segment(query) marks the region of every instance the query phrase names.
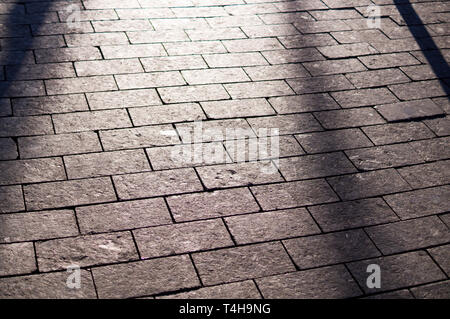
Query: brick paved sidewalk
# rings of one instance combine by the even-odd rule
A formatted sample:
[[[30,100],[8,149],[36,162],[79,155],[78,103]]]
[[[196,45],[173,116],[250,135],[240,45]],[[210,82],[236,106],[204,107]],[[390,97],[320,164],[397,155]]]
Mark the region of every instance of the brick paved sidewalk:
[[[140,297],[173,298],[347,298],[351,297],[450,298],[450,132],[449,115],[450,2],[429,0],[97,0],[71,1],[3,0],[0,9],[0,298],[121,298]],[[368,264],[380,265],[381,288],[369,288],[366,283]]]

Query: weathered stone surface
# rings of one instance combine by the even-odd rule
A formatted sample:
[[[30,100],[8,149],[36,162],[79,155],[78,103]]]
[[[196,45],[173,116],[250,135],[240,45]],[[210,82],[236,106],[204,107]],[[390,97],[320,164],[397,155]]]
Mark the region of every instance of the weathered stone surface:
[[[395,123],[363,127],[362,129],[367,136],[371,139],[374,144],[379,145],[394,143],[411,141],[416,140],[429,138],[433,137],[433,133],[422,123],[418,122],[404,122],[400,123]]]
[[[270,104],[272,105],[279,114],[296,113],[326,110],[335,109],[339,108],[338,104],[331,98],[329,94],[325,93],[319,93],[317,94],[310,94],[290,96],[278,97],[274,97],[269,99]]]
[[[437,160],[446,159],[450,158],[450,149],[448,146],[448,142],[450,141],[450,137],[441,137],[443,138],[438,138],[430,140],[410,142],[410,143],[414,150],[418,153],[427,161],[432,161]]]
[[[417,165],[406,167],[401,168],[397,170],[402,177],[414,188],[424,188],[426,187],[444,185],[450,183],[450,161],[449,160],[445,161],[442,161],[425,164]]]
[[[443,281],[445,282],[441,282],[427,285],[419,287],[412,288],[411,291],[414,296],[419,299],[446,299],[450,298],[450,281]]]
[[[331,111],[327,111],[315,113],[315,115],[320,123],[327,129],[334,129],[341,128],[362,126],[367,125],[380,124],[385,122],[381,117],[374,109],[370,108],[358,108],[356,109],[352,109]]]
[[[395,121],[411,119],[417,118],[430,117],[443,114],[443,110],[439,107],[429,99],[424,100],[412,101],[380,105],[374,108],[385,118],[390,122]]]
[[[158,106],[135,108],[131,108],[128,110],[134,125],[139,126],[147,125],[171,123],[202,120],[206,118],[200,106],[195,103],[187,103],[183,104],[174,104]]]
[[[37,269],[36,264],[33,243],[27,242],[28,243],[4,244],[0,245],[0,276],[14,275],[32,273]]]
[[[0,185],[5,185],[25,183],[35,183],[39,182],[63,180],[66,179],[65,173],[62,160],[59,158],[44,158],[42,159],[25,160],[5,161],[0,161],[0,168],[1,173],[0,178]]]
[[[0,188],[0,213],[6,213],[20,211],[25,209],[23,196],[21,186],[5,186]]]
[[[201,288],[196,290],[165,296],[157,297],[157,299],[260,299],[261,296],[256,287],[253,281],[244,281],[240,282],[214,286]]]
[[[445,245],[429,249],[428,250],[428,251],[434,259],[439,265],[446,273],[448,275],[450,272],[450,258],[449,260],[450,252],[450,245],[448,244],[446,245]]]

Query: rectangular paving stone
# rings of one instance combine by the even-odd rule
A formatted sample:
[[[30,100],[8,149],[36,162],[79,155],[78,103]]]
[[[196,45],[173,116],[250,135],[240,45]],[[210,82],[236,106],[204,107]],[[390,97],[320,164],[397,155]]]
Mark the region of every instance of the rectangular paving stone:
[[[259,66],[245,67],[244,69],[245,71],[253,81],[277,80],[289,78],[298,78],[309,77],[309,74],[301,64],[288,64],[284,65]]]
[[[75,62],[74,65],[78,76],[85,76],[104,75],[113,74],[136,73],[142,72],[144,71],[141,64],[138,59],[116,59],[112,60],[92,61],[83,61]]]
[[[211,166],[198,167],[197,171],[202,181],[206,188],[211,189],[252,185],[284,181],[278,170],[271,161],[262,161],[260,162],[248,162],[244,163],[215,165]]]
[[[300,23],[293,23],[303,34],[311,34],[329,32],[335,31],[339,31],[352,30],[345,22],[340,20],[334,21],[303,21]]]
[[[68,156],[64,157],[64,162],[69,180],[73,179],[108,175],[133,173],[146,171],[150,171],[151,169],[144,151],[142,150],[124,150],[126,151],[107,152],[87,154]]]
[[[362,229],[342,232],[304,237],[284,240],[283,243],[292,259],[300,269],[305,269],[334,264],[373,257],[378,257],[380,253]]]
[[[25,213],[7,214],[1,214],[0,219],[2,227],[0,229],[0,243],[6,243],[24,241],[31,241],[79,235],[73,210],[53,210],[51,211],[29,212]]]
[[[441,136],[445,136],[450,135],[450,121],[448,116],[445,117],[426,120],[424,121],[425,123],[436,135]]]
[[[341,75],[331,75],[327,76],[316,77],[305,79],[287,79],[288,84],[292,87],[295,93],[300,94],[315,93],[332,91],[345,90],[353,89],[354,87],[345,76]]]
[[[268,65],[268,62],[264,58],[259,52],[246,52],[242,53],[236,53],[214,54],[207,54],[203,55],[204,60],[205,60],[209,67],[213,68],[226,67],[254,66],[259,65]]]
[[[219,40],[224,40],[239,39],[246,38],[246,34],[239,28],[222,28],[218,29],[194,29],[186,30],[187,34],[192,41],[198,41]]]
[[[108,204],[79,207],[76,208],[77,218],[80,228],[82,234],[106,232],[161,225],[173,223],[165,203],[162,198],[149,199]]]
[[[315,299],[347,298],[361,295],[361,291],[358,286],[344,266],[339,265],[322,268],[296,272],[274,276],[262,278],[256,280],[258,286],[264,298],[275,299],[275,298],[296,299]]]
[[[181,71],[182,75],[188,84],[192,85],[205,84],[226,83],[239,82],[245,82],[251,80],[241,68],[225,68],[223,69],[213,69],[197,70],[193,70]]]
[[[379,105],[374,108],[383,115],[382,116],[390,122],[394,121],[407,120],[418,118],[430,117],[444,114],[443,110],[433,102],[429,98],[424,100],[411,101],[389,104]]]
[[[188,255],[176,256],[122,264],[93,268],[93,274],[96,285],[99,298],[128,298],[133,297],[146,296],[192,288],[200,286],[199,281],[192,263]],[[130,286],[130,282],[135,283]]]
[[[257,133],[257,134],[261,135],[260,130],[263,129],[278,129],[278,134],[291,134],[308,132],[317,131],[321,131],[322,129],[320,125],[311,114],[294,114],[290,115],[282,115],[266,117],[249,118],[248,121],[250,125]]]
[[[445,88],[442,87],[440,81],[436,80],[432,80],[430,81],[420,81],[411,83],[391,85],[389,88],[396,96],[403,100],[410,100],[427,98],[432,97],[446,96],[449,89],[444,83]]]
[[[94,76],[90,77],[71,78],[63,79],[55,79],[45,80],[46,89],[49,95],[63,94],[78,93],[93,92],[102,91],[110,91],[117,90],[116,82],[114,80],[112,76]]]
[[[105,59],[135,58],[142,57],[150,57],[155,56],[157,57],[162,56],[166,56],[167,54],[162,44],[156,43],[151,44],[144,44],[122,45],[111,45],[101,46],[101,51]]]
[[[375,145],[379,145],[410,141],[430,138],[434,136],[432,132],[421,122],[401,122],[397,123],[394,123],[364,127],[362,129],[365,133]]]
[[[405,251],[418,249],[445,243],[449,242],[450,238],[450,231],[444,223],[436,216],[430,216],[417,219],[402,221],[394,223],[366,228],[366,232],[371,238],[383,254],[391,254]]]
[[[339,152],[338,153],[334,153],[314,155],[308,155],[296,157],[283,158],[279,160],[278,166],[284,178],[289,181],[322,177],[357,172],[356,168],[352,164],[343,153]]]
[[[319,93],[317,94],[310,94],[290,96],[277,97],[269,98],[270,103],[279,114],[296,113],[300,113],[312,111],[317,111],[335,109],[339,109],[339,105],[326,93]]]
[[[444,137],[440,138],[437,138],[429,140],[410,142],[410,144],[414,149],[418,153],[427,161],[431,161],[444,159],[448,159],[450,156],[450,148],[448,147],[449,143],[450,137]]]
[[[447,245],[443,245],[435,248],[428,249],[428,251],[434,259],[439,265],[446,273],[448,275],[450,272],[450,261],[449,256],[450,250],[450,246],[448,243]]]
[[[233,99],[248,98],[267,97],[276,96],[289,95],[294,93],[290,87],[283,81],[264,81],[262,82],[254,82],[242,83],[224,84],[225,88]]]
[[[92,235],[70,238],[49,240],[36,243],[36,248],[37,260],[40,271],[47,271],[65,269],[71,265],[75,264],[81,267],[111,263],[124,262],[138,259],[138,256],[131,233],[127,232],[119,233]]]
[[[137,89],[134,90],[106,92],[86,93],[86,95],[89,105],[92,110],[107,109],[119,108],[134,107],[147,106],[154,105],[158,105],[162,104],[162,103],[155,89]]]
[[[365,88],[383,86],[392,84],[410,82],[409,78],[403,73],[398,69],[384,69],[380,70],[376,70],[347,74],[346,77],[352,84],[358,88]]]
[[[324,60],[323,56],[320,53],[316,48],[302,48],[300,49],[278,50],[270,50],[262,52],[263,55],[269,63],[276,65],[276,64],[295,63],[311,61],[317,61]]]
[[[377,53],[377,50],[367,43],[354,43],[352,44],[344,44],[334,45],[322,46],[317,48],[325,57],[330,58],[343,58],[348,57],[365,55]],[[326,12],[328,11],[323,11]]]
[[[89,112],[79,112],[53,115],[53,121],[56,133],[68,133],[84,131],[90,131],[108,129],[121,128],[133,126],[126,110],[118,109],[113,110],[105,110]]]
[[[166,19],[163,18],[159,19],[149,19],[156,31],[157,30],[165,30],[188,29],[201,29],[208,28],[209,26],[205,18],[188,18]],[[167,10],[171,12],[170,9]],[[150,10],[152,12],[154,11]]]
[[[336,92],[331,93],[332,97],[338,102],[341,107],[346,108],[366,106],[388,103],[393,103],[399,101],[390,91],[385,88],[376,88],[374,89],[367,89]]]
[[[111,150],[119,150],[131,148],[135,148],[159,146],[167,145],[178,144],[179,140],[174,129],[169,125],[160,125],[156,126],[150,126],[134,128],[103,131],[100,132],[100,136],[103,146],[106,151]]]
[[[264,210],[280,209],[324,203],[338,201],[337,197],[325,180],[318,179],[320,180],[312,180],[292,182],[277,184],[258,186],[252,187],[251,189],[257,200]]]
[[[60,158],[43,158],[41,159],[24,160],[4,161],[0,161],[0,171],[2,172],[0,176],[0,185],[5,185],[42,182],[47,181],[54,181],[66,179],[63,162]]]
[[[385,168],[409,165],[421,163],[424,161],[416,151],[408,144],[397,144],[395,145],[390,145],[367,148],[344,151],[352,163],[359,169],[364,171]]]
[[[423,216],[441,213],[448,211],[450,206],[448,200],[450,192],[450,186],[446,185],[447,186],[435,187],[387,196],[384,197],[387,202],[402,219],[406,219]]]
[[[332,129],[361,126],[366,125],[380,124],[385,122],[383,118],[372,108],[368,107],[360,108],[340,110],[334,110],[328,111],[318,112],[314,114],[320,123],[327,129]]]
[[[185,103],[183,104],[174,104],[157,106],[138,108],[133,108],[127,109],[130,115],[134,125],[138,126],[145,125],[159,124],[201,120],[206,118],[200,106],[195,103]]]
[[[303,64],[310,73],[314,76],[327,75],[343,73],[363,71],[367,69],[356,59],[349,58],[351,59],[339,60],[332,60],[320,61],[304,63]]]
[[[185,193],[199,191],[203,189],[198,178],[193,169],[176,169],[178,170],[159,171],[116,176],[113,177],[114,184],[120,199],[131,199],[164,195]]]
[[[0,298],[5,299],[62,299],[93,299],[97,297],[91,275],[87,270],[81,270],[80,275],[81,289],[69,289],[66,284],[68,276],[68,272],[60,272],[41,274],[37,274],[26,276],[4,278],[0,279]]]
[[[100,60],[102,57],[100,52],[98,48],[94,47],[85,47],[81,48],[75,47],[69,48],[62,48],[38,49],[34,51],[36,58],[37,63],[63,62],[72,62],[83,60]]]
[[[129,43],[127,38],[124,32],[106,32],[104,33],[97,33],[77,34],[73,34],[65,35],[65,39],[68,47],[86,47],[112,45],[124,45]]]
[[[443,282],[435,283],[413,288],[411,290],[415,298],[420,299],[448,299],[450,295],[449,290],[450,292],[450,281],[445,281]]]
[[[159,92],[162,99],[165,103],[197,102],[202,101],[219,100],[228,99],[231,97],[229,95],[222,85],[218,84],[213,84],[211,85],[185,86],[181,87],[174,87],[158,88],[158,92]]]
[[[370,172],[354,174],[336,177],[327,178],[328,181],[341,198],[345,200],[349,200],[375,196],[410,190],[410,187],[394,169],[388,169],[384,170],[381,170]]]
[[[39,115],[46,114],[61,113],[81,111],[88,111],[88,105],[83,94],[74,94],[72,95],[63,95],[39,97],[22,98],[18,99],[13,99],[12,102],[14,113],[17,116]]]
[[[23,195],[21,186],[4,186],[0,188],[0,213],[8,213],[20,211],[25,209]]]
[[[333,46],[338,44],[336,40],[327,33],[315,33],[311,34],[294,35],[278,37],[280,41],[287,49],[302,48],[311,48],[310,51],[312,52],[316,52],[314,55],[318,58],[314,60],[324,60],[323,56],[317,51],[316,47],[325,46]],[[300,28],[300,24],[296,23],[294,25]],[[344,27],[340,23],[339,26]]]
[[[201,105],[208,117],[214,119],[243,117],[250,116],[257,116],[270,115],[275,114],[275,112],[265,98],[256,98],[254,99],[232,100],[202,102]]]
[[[450,160],[445,161],[440,161],[432,163],[411,166],[397,169],[400,175],[414,188],[423,188],[433,186],[444,185],[450,183]]]
[[[25,243],[20,243],[4,245],[0,245],[0,276],[8,276],[13,275],[26,274],[31,273],[37,270],[34,250],[33,243],[29,242]]]
[[[0,138],[0,149],[1,151],[0,156],[0,160],[12,160],[17,158],[18,154],[17,150],[17,146],[13,139],[9,138]]]
[[[416,59],[409,53],[393,53],[391,54],[386,54],[365,56],[357,58],[368,68],[373,69],[388,68],[401,66],[410,65],[420,64],[420,62]]]
[[[26,136],[37,135],[53,134],[53,129],[51,120],[50,116],[31,116],[27,117],[6,117],[0,118],[0,137]]]
[[[252,214],[248,214],[230,217],[224,219],[233,237],[238,244],[245,244],[265,241],[276,240],[293,237],[310,235],[319,233],[320,231],[314,221],[306,210],[302,208]]]
[[[176,42],[181,41],[188,41],[189,39],[186,33],[182,30],[158,30],[156,31],[131,31],[126,33],[131,44],[150,43]]]
[[[434,281],[444,279],[445,275],[424,251],[419,251],[396,255],[355,262],[348,264],[350,271],[359,283],[362,288],[366,293],[377,292],[396,289],[409,287]],[[367,267],[371,264],[375,264],[379,265],[382,272],[381,284],[381,288],[368,288],[366,284],[367,276]]]
[[[84,133],[64,134],[50,135],[31,137],[23,137],[18,139],[19,151],[22,158],[27,158],[66,155],[100,151],[102,150],[99,141],[97,134],[93,132],[82,132]]]
[[[223,44],[229,52],[233,53],[238,52],[254,52],[274,50],[279,50],[284,48],[277,39],[273,38],[259,38],[257,39],[246,39],[228,40],[222,41]]]
[[[308,153],[315,153],[326,152],[371,146],[373,145],[367,137],[358,129],[343,129],[341,130],[337,130],[321,132],[317,132],[295,135],[295,137],[305,150]]]
[[[204,60],[199,56],[193,55],[195,56],[173,56],[153,57],[141,58],[140,60],[146,72],[165,71],[183,70],[192,69],[199,69],[206,68],[207,66]]]
[[[157,297],[157,299],[225,299],[259,299],[262,297],[258,291],[256,286],[253,281],[243,281],[239,282],[214,286],[201,288],[199,289],[186,292],[183,292],[171,295]]]
[[[345,31],[331,32],[331,35],[340,43],[351,43],[368,42],[368,43],[389,41],[389,38],[385,35],[380,30],[374,29],[372,30],[361,30]]]
[[[135,230],[133,232],[139,250],[142,258],[148,258],[164,256],[226,247],[233,246],[233,242],[222,220],[218,219],[213,220],[199,221],[194,222],[146,228]]]
[[[163,86],[171,86],[184,85],[185,81],[184,80],[179,72],[158,72],[154,73],[149,73],[127,74],[123,74],[115,75],[115,79],[120,90],[129,89],[149,88],[153,88]]]
[[[93,27],[97,33],[102,32],[107,32],[130,31],[153,30],[152,26],[148,20],[114,20],[112,21],[98,21],[92,22]]]
[[[172,196],[167,198],[167,202],[176,221],[179,222],[226,216],[247,213],[258,212],[260,209],[253,196],[247,188],[234,188],[232,189],[182,195]]]
[[[308,208],[315,220],[325,232],[341,230],[391,222],[399,220],[398,218],[389,206],[380,198],[370,198],[372,199],[367,199],[337,203],[314,206]]]
[[[98,203],[112,201],[116,200],[116,196],[110,179],[105,177],[106,178],[101,178],[78,180],[28,185],[24,186],[24,192],[26,204],[29,209],[39,209],[63,207]]]
[[[8,79],[15,80],[32,80],[43,79],[60,78],[64,78],[75,77],[75,72],[73,67],[71,63],[52,63],[50,64],[21,65],[15,66],[6,66],[6,75]]]
[[[218,41],[193,41],[189,42],[180,42],[164,43],[164,47],[170,56],[179,55],[209,54],[220,53],[226,53],[227,51],[222,42]]]
[[[222,283],[267,276],[283,273],[296,270],[294,266],[280,243],[266,243],[239,247],[222,249],[214,251],[197,253],[193,254],[192,256],[202,282],[207,286]]]
[[[205,19],[209,25],[213,28],[218,28],[237,27],[249,25],[259,25],[263,24],[263,23],[259,16],[253,15],[247,15],[243,20],[241,16],[233,16],[213,17],[205,18]]]

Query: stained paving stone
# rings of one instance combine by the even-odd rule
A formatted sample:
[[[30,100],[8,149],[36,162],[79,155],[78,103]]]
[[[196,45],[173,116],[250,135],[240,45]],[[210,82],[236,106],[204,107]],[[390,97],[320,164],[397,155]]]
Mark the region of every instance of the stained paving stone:
[[[190,259],[187,255],[178,256],[121,264],[99,267],[92,270],[99,298],[103,298],[113,299],[146,296],[192,288],[200,286],[199,280],[197,276],[193,265]],[[129,285],[130,281],[135,284]]]
[[[357,199],[399,192],[409,191],[411,188],[394,169],[387,169],[385,170],[380,170],[372,172],[361,173],[335,177],[331,177],[327,179],[330,184],[343,200],[348,200]]]
[[[22,192],[22,188],[18,185],[14,186],[6,186],[0,187],[0,213],[7,213],[20,211],[25,209],[23,196]]]
[[[364,171],[385,168],[409,165],[422,163],[423,161],[419,154],[415,152],[413,148],[408,144],[396,144],[394,145],[390,145],[359,149],[345,151],[351,162],[359,169]]]
[[[151,169],[145,154],[144,150],[127,150],[125,151],[107,152],[67,156],[64,157],[64,163],[67,173],[69,179],[83,178],[119,174],[133,173],[146,171],[150,171]]]
[[[314,113],[319,122],[327,129],[332,129],[352,127],[377,124],[380,124],[385,122],[379,114],[372,108],[355,108],[357,109],[337,110],[320,112]]]
[[[366,199],[321,205],[310,207],[308,209],[322,230],[327,232],[331,231],[344,230],[348,228],[354,228],[398,221],[398,218],[389,206],[380,198],[373,198],[369,199]]]
[[[230,217],[224,219],[233,237],[238,244],[243,244],[288,238],[292,237],[309,235],[321,232],[312,218],[306,210],[302,208],[293,209],[253,214],[248,214]]]
[[[398,171],[403,178],[414,188],[422,188],[434,186],[444,185],[450,183],[450,161],[449,160],[445,161],[441,161],[425,164],[411,166],[407,167],[399,168]]]
[[[384,254],[391,254],[405,251],[418,249],[445,243],[449,241],[450,237],[450,230],[441,222],[437,216],[430,216],[427,217],[383,225],[366,228],[366,231],[373,241],[381,251]]]
[[[77,220],[82,234],[98,233],[123,230],[168,224],[173,223],[168,209],[162,197],[161,198],[148,199],[135,201],[128,201],[117,203],[78,207],[76,209]]]
[[[348,231],[329,234],[309,236],[306,237],[284,240],[283,243],[292,259],[300,269],[305,269],[363,259],[380,256],[380,253],[364,232],[361,230]]]
[[[193,260],[202,281],[207,286],[216,284],[249,279],[283,273],[296,270],[294,266],[280,243],[265,243],[240,247],[228,248],[207,252],[196,253],[192,255]]]
[[[362,129],[374,144],[379,145],[411,141],[430,138],[434,137],[433,133],[421,122],[402,122],[400,123],[392,123],[388,124],[378,125],[363,127]]]
[[[5,244],[0,245],[0,276],[4,276],[33,273],[37,269],[33,244],[34,243],[28,242],[27,243]]]
[[[168,197],[167,200],[169,206],[174,217],[177,222],[219,217],[240,214],[258,212],[260,209],[253,196],[247,188],[233,188],[233,189],[213,191],[213,192],[189,194]]]
[[[257,186],[251,188],[252,191],[262,208],[266,210],[289,208],[337,201],[338,198],[328,184],[324,180],[318,179],[320,180],[303,181]]]
[[[113,179],[116,190],[120,199],[133,199],[172,194],[186,193],[190,192],[201,191],[203,188],[198,178],[193,169],[176,169],[178,170],[159,171],[124,175],[114,176]]]
[[[0,156],[0,160],[11,160],[16,159],[18,155],[17,150],[17,146],[13,139],[9,138],[0,138],[0,149],[1,151]]]
[[[313,155],[309,155],[297,157],[292,157],[280,159],[278,165],[282,174],[288,181],[295,180],[307,179],[352,173],[357,172],[356,168],[352,164],[343,153],[333,153]]]
[[[448,198],[450,190],[450,186],[444,186],[429,188],[386,196],[385,199],[388,203],[401,218],[405,219],[441,213],[448,211],[449,207]]]
[[[426,252],[422,251],[413,252],[360,261],[347,264],[350,271],[359,283],[362,288],[366,293],[377,292],[409,287],[434,281],[445,279],[445,276],[435,263],[432,260]],[[375,264],[379,265],[382,273],[381,288],[368,288],[366,284],[367,276],[367,267],[371,264]]]
[[[445,281],[443,282],[435,283],[423,286],[417,287],[412,288],[411,291],[414,296],[418,299],[446,299],[450,298],[450,281]]]
[[[411,101],[380,105],[376,106],[375,109],[385,118],[390,122],[404,120],[442,115],[443,113],[442,109],[435,104],[431,100],[427,99],[425,100]]]
[[[69,210],[54,210],[50,211],[46,211],[22,213],[10,214],[4,214],[0,215],[1,224],[0,231],[0,242],[5,243],[23,241],[30,241],[72,236],[76,236],[78,233],[75,217],[73,211]]]
[[[261,297],[256,286],[253,281],[244,281],[240,282],[226,284],[202,288],[186,292],[183,292],[171,295],[157,297],[157,299],[260,299]]]
[[[341,130],[336,130],[295,135],[295,137],[306,151],[308,153],[317,153],[335,151],[355,148],[373,146],[370,140],[358,129],[345,129]]]
[[[213,220],[199,221],[147,228],[135,230],[133,232],[137,245],[142,258],[148,258],[164,256],[226,247],[233,246],[233,242],[222,220],[218,219]]]
[[[41,271],[48,271],[62,269],[66,269],[70,266],[75,264],[81,267],[110,263],[123,262],[139,258],[131,235],[128,231],[127,233],[121,233],[90,235],[74,238],[56,239],[47,241],[37,242],[36,245],[37,263]]]
[[[302,271],[262,278],[255,280],[264,298],[274,299],[278,298],[283,299],[314,299],[318,298],[323,299],[356,297],[362,294],[358,286],[343,265],[334,266]]]
[[[439,265],[446,273],[448,275],[450,272],[450,266],[449,257],[448,259],[450,252],[450,245],[448,244],[446,245],[445,245],[429,249],[428,250],[428,251],[434,259]]]
[[[47,183],[39,184],[32,184],[24,186],[24,194],[27,208],[32,209],[39,209],[63,207],[112,201],[116,200],[116,197],[110,178],[105,177],[103,178],[98,178]]]
[[[92,299],[96,298],[96,293],[90,272],[81,269],[81,289],[72,289],[67,286],[67,272],[59,272],[38,274],[27,276],[3,278],[0,279],[0,297],[3,299]]]

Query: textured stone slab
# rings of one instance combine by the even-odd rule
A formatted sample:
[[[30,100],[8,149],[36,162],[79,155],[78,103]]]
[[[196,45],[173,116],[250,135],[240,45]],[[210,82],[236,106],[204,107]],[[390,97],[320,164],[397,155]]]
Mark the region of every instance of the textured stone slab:
[[[197,102],[202,101],[228,99],[229,97],[228,93],[225,90],[222,85],[217,84],[213,85],[201,85],[197,86],[175,87],[159,88],[158,91],[160,94],[163,101],[167,103]]]
[[[0,160],[9,160],[16,159],[18,155],[17,150],[17,146],[13,139],[9,138],[0,138]]]
[[[176,291],[183,289],[198,287],[200,284],[191,261],[186,254],[181,256],[169,257],[109,266],[100,267],[93,269],[93,273],[99,298],[124,298],[146,296],[162,293]],[[129,284],[133,281],[133,285]]]
[[[319,112],[315,113],[315,115],[320,123],[327,129],[333,129],[350,127],[354,127],[366,125],[380,124],[385,122],[381,116],[372,108],[355,108],[357,109],[336,110]]]
[[[210,54],[202,55],[207,64],[211,67],[235,67],[244,66],[263,65],[267,65],[268,63],[264,58],[259,52],[247,52],[243,53],[237,53],[215,54]]]
[[[335,92],[331,93],[334,99],[344,108],[367,106],[380,104],[387,103],[393,103],[399,101],[390,91],[385,88],[371,88],[373,89],[349,90],[350,91]]]
[[[120,199],[131,199],[148,197],[192,192],[197,191],[201,191],[203,188],[198,178],[193,169],[176,169],[178,170],[162,171],[114,176],[113,179],[118,195]]]
[[[86,93],[90,108],[94,110],[105,109],[146,106],[155,105],[163,104],[162,103],[154,89],[139,89],[135,90],[119,91],[106,92]]]
[[[264,298],[273,299],[277,298],[284,299],[314,299],[318,298],[322,299],[341,298],[347,298],[361,295],[361,290],[343,265],[324,267],[324,268],[296,272],[280,275],[257,279],[256,282]]]
[[[418,122],[403,122],[401,123],[393,123],[389,124],[379,125],[364,127],[362,129],[367,136],[372,140],[374,144],[379,145],[410,141],[415,140],[424,139],[434,137],[433,133],[422,123]]]
[[[297,94],[315,93],[322,92],[334,91],[354,89],[354,87],[345,76],[341,75],[331,75],[325,76],[315,77],[311,78],[306,81],[303,79],[295,80],[291,79],[287,80],[289,84]]]
[[[25,209],[23,195],[21,186],[5,186],[0,188],[0,213],[7,213],[20,211]]]
[[[275,114],[275,112],[270,105],[266,100],[261,98],[255,99],[233,100],[216,101],[206,102],[202,102],[201,105],[203,109],[209,118],[215,119],[228,118],[233,118],[251,116],[256,116],[271,115]]]
[[[205,285],[210,285],[272,275],[296,270],[294,266],[280,243],[266,243],[241,247],[223,249],[214,251],[198,253],[193,254],[193,259],[200,277]]]
[[[48,116],[32,116],[28,117],[8,117],[0,118],[0,137],[27,136],[34,135],[38,135],[53,134],[53,130],[51,122],[51,118]]]
[[[222,69],[215,69],[195,70],[191,70],[181,71],[183,77],[189,85],[210,84],[220,83],[224,83],[243,82],[250,81],[250,78],[246,74],[242,68],[224,68]]]
[[[233,246],[233,242],[222,220],[218,219],[210,220],[155,227],[139,229],[133,231],[136,242],[142,258],[148,258],[164,256],[220,248],[229,246]]]
[[[345,75],[348,79],[353,84],[358,88],[364,88],[375,87],[392,84],[409,82],[410,80],[404,73],[397,69],[383,69],[381,70],[377,70],[361,72],[354,73]]]
[[[447,117],[427,120],[424,121],[425,123],[436,135],[441,136],[445,136],[450,135],[450,120],[448,116],[445,116]]]
[[[90,272],[81,269],[81,289],[74,289],[68,288],[66,282],[70,274],[66,272],[59,272],[44,274],[39,274],[27,276],[4,278],[0,279],[0,298],[5,299],[88,299],[92,299],[96,298],[96,293]]]
[[[428,251],[434,259],[439,265],[446,273],[448,275],[450,272],[450,257],[449,259],[450,253],[450,245],[448,244],[446,245],[445,245],[429,249],[428,250]]]
[[[75,78],[57,79],[45,80],[46,89],[48,94],[53,95],[59,94],[82,93],[87,92],[110,91],[117,90],[117,85],[112,76],[108,75],[109,76],[98,76]]]
[[[412,294],[418,299],[449,299],[450,297],[450,281],[443,281],[445,282],[441,282],[413,288],[411,290]]]
[[[125,233],[118,233],[94,235],[90,235],[72,238],[58,239],[40,242],[36,243],[37,262],[41,271],[47,271],[65,269],[71,265],[77,265],[81,267],[104,264],[109,263],[124,262],[138,259],[138,256],[131,233],[127,232]]]
[[[402,219],[405,219],[429,215],[446,212],[450,209],[450,204],[448,200],[450,193],[450,186],[446,185],[447,186],[436,187],[419,190],[386,196],[384,197],[387,202]]]
[[[422,99],[432,97],[446,96],[449,89],[447,86],[444,90],[439,80],[432,80],[430,81],[420,81],[409,83],[404,84],[390,85],[389,88],[396,96],[403,100],[407,100]]]
[[[66,179],[63,163],[60,158],[45,158],[41,159],[26,160],[4,161],[0,161],[0,171],[2,172],[0,176],[0,185],[18,184],[25,183],[35,183],[39,182],[63,180]]]
[[[279,211],[243,215],[225,218],[226,223],[231,233],[238,244],[243,244],[288,238],[290,237],[303,236],[319,233],[320,231],[314,221],[305,209],[299,208],[294,209]]]
[[[117,82],[117,84],[120,90],[131,89],[154,88],[164,86],[172,86],[183,85],[186,83],[179,72],[155,72],[153,73],[122,74],[116,75],[114,76]]]
[[[339,105],[326,93],[321,93],[317,94],[311,94],[290,96],[269,98],[269,102],[279,114],[295,113],[299,113],[313,111],[318,111],[334,109],[338,109]]]
[[[256,286],[253,281],[244,281],[240,282],[220,285],[209,287],[201,288],[196,290],[165,296],[157,297],[157,299],[259,299],[262,297],[258,291]]]
[[[4,243],[20,241],[27,241],[47,239],[69,236],[74,236],[78,234],[78,231],[75,218],[73,211],[67,210],[57,210],[53,211],[48,211],[8,214],[0,215],[0,242]]]
[[[134,108],[127,109],[130,115],[134,125],[138,126],[147,125],[171,123],[202,120],[206,118],[200,106],[195,103],[185,103],[181,104],[173,104],[157,106]]]
[[[445,185],[450,183],[450,161],[449,160],[445,161],[440,161],[426,164],[404,167],[397,170],[403,178],[414,188],[423,188],[433,186]]]
[[[0,276],[14,275],[31,273],[37,270],[33,244],[34,243],[29,242],[25,243],[20,243],[4,245],[0,245]]]
[[[239,83],[225,84],[224,86],[227,91],[233,99],[253,98],[264,97],[281,96],[286,95],[290,95],[294,93],[290,87],[283,81],[263,81],[261,82],[255,82]]]
[[[438,138],[430,140],[422,141],[411,142],[411,146],[427,161],[430,161],[450,158],[450,148],[448,147],[450,139],[450,137],[441,137],[443,138]]]
[[[337,177],[328,178],[328,181],[341,198],[345,200],[349,200],[386,194],[410,190],[409,186],[394,169],[389,169],[385,170],[382,170],[371,172],[355,174]]]
[[[262,208],[266,210],[287,208],[317,204],[337,201],[338,199],[336,195],[325,181],[326,180],[313,180],[311,181],[305,181],[293,182],[251,187],[252,191],[256,197]]]
[[[308,208],[315,220],[325,232],[340,230],[390,222],[399,220],[398,218],[389,206],[380,198],[375,198],[373,199],[367,199],[338,203],[334,203],[310,207]]]
[[[82,234],[114,231],[169,224],[173,223],[163,198],[156,198],[136,201],[129,201],[117,203],[80,207],[76,208],[77,217],[80,229]]]
[[[283,115],[267,117],[249,118],[248,121],[252,128],[257,132],[261,129],[278,129],[280,135],[318,131],[322,130],[322,128],[315,118],[310,114],[292,114],[290,115]]]
[[[110,179],[106,177],[104,178],[99,178],[79,180],[68,181],[39,184],[33,184],[24,186],[24,192],[27,208],[32,209],[39,209],[64,207],[113,201],[117,199]]]
[[[410,101],[376,106],[377,111],[385,118],[390,122],[394,121],[414,119],[415,118],[421,118],[434,116],[444,114],[441,108],[429,99],[424,99],[426,100]]]
[[[18,99],[13,99],[12,103],[14,110],[14,114],[20,116],[35,115],[70,112],[81,111],[88,111],[88,106],[85,97],[81,94],[74,94],[72,95],[63,95],[39,97],[22,98]]]
[[[177,222],[210,218],[239,214],[250,213],[259,211],[260,209],[253,196],[247,188],[235,188],[233,189],[191,194],[168,197],[167,200],[169,206],[174,217]]]
[[[402,288],[426,283],[438,280],[445,279],[445,275],[442,272],[427,254],[423,251],[419,251],[396,255],[355,262],[348,264],[349,269],[362,288],[366,293],[377,292]],[[366,284],[367,276],[367,267],[371,264],[376,264],[380,266],[382,275],[380,288],[368,288]]]

